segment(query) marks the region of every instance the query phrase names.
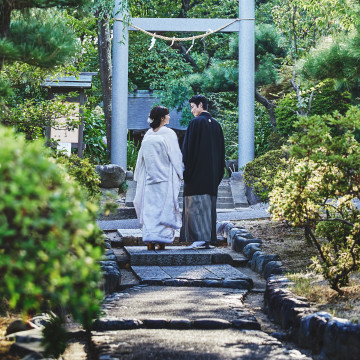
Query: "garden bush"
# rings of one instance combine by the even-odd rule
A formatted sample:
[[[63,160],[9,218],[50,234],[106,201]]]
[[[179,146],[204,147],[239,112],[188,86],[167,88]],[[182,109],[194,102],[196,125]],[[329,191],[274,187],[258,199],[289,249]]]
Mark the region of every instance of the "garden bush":
[[[8,110],[0,114],[0,121],[3,125],[15,128],[17,132],[21,132],[25,135],[27,140],[32,140],[46,137],[45,136],[45,131],[47,126],[54,127],[65,126],[58,121],[62,118],[67,119],[66,125],[66,129],[71,130],[79,125],[79,120],[78,116],[74,116],[74,112],[76,108],[75,104],[65,102],[65,96],[60,95],[51,100],[43,100],[27,99]],[[75,95],[77,93],[71,93],[71,95]]]
[[[15,136],[12,130],[0,127],[0,297],[8,300],[10,306],[26,313],[38,311],[44,307],[54,309],[64,308],[72,315],[73,319],[80,322],[87,330],[99,312],[99,304],[102,299],[100,288],[102,277],[99,261],[102,256],[102,233],[96,224],[95,214],[97,209],[93,204],[88,202],[79,187],[64,170],[57,165],[43,145],[37,141],[27,143],[22,135]]]
[[[100,188],[100,177],[95,170],[95,166],[89,162],[89,158],[79,158],[77,155],[73,154],[69,157],[60,153],[56,158],[57,163],[65,166],[65,170],[86,190],[89,198],[92,199],[96,198],[101,193]]]
[[[224,93],[210,94],[208,98],[212,101],[212,105],[214,109],[212,113],[215,118],[220,122],[223,130],[225,143],[225,156],[227,160],[238,158],[238,118],[239,116],[236,104],[236,92],[230,92],[232,96],[227,93],[227,97],[222,94]],[[269,116],[265,108],[256,102],[255,105],[255,114],[254,145],[255,157],[262,155],[272,147],[274,143],[271,143],[272,134],[274,133],[271,125]]]
[[[136,164],[138,155],[140,148],[140,144],[136,144],[134,140],[130,139],[130,133],[128,134],[127,147],[127,170],[134,171],[135,169]]]
[[[335,90],[333,81],[325,81],[319,88],[315,90],[311,105],[310,111],[308,115],[323,115],[331,113],[337,110],[344,115],[351,105],[350,100],[350,94],[347,92],[341,93]],[[294,125],[298,118],[296,111],[299,110],[295,93],[291,93],[286,95],[283,99],[279,100],[275,109],[276,120],[277,124],[277,129],[282,136],[289,137],[295,130]],[[306,91],[308,98],[310,95],[310,91]]]
[[[266,202],[269,200],[269,194],[272,189],[274,185],[274,179],[277,173],[281,169],[287,169],[287,163],[288,153],[283,150],[272,150],[246,164],[243,175],[247,186],[251,187],[256,195],[258,196],[261,201]]]
[[[313,268],[325,278],[333,289],[342,294],[341,288],[349,283],[349,274],[360,269],[360,209],[355,205],[360,199],[360,144],[355,137],[355,133],[360,127],[360,108],[352,107],[344,116],[337,112],[332,115],[305,117],[301,118],[296,125],[298,131],[291,138],[289,169],[281,170],[275,180],[274,188],[270,194],[270,209],[274,219],[285,220],[294,226],[304,227],[307,240],[316,246],[319,256],[313,259]]]
[[[92,110],[84,108],[84,142],[86,145],[84,152],[84,156],[89,158],[90,162],[97,165],[101,164],[102,165],[108,164],[110,161],[110,157],[104,139],[106,136],[106,127],[104,114],[102,108],[97,106]]]

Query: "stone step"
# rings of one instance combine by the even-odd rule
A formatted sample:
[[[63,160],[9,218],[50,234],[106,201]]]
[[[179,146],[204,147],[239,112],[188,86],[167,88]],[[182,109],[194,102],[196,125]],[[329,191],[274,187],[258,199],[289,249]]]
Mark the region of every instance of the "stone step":
[[[231,178],[230,181],[230,185],[234,204],[236,208],[243,207],[249,207],[249,204],[246,195],[246,189],[245,182],[241,173],[233,173]]]
[[[224,179],[221,183],[218,188],[218,192],[217,207],[219,209],[233,209],[235,206],[233,198],[232,184],[229,179]],[[125,206],[129,207],[133,207],[133,200],[135,195],[136,189],[136,182],[132,181],[128,181],[128,188],[126,194]],[[183,185],[182,183],[179,195],[179,202],[182,206],[183,196]],[[236,200],[237,206],[245,206],[245,204],[238,204],[240,200]],[[237,195],[239,191],[236,191]]]
[[[216,208],[219,209],[233,209],[235,208],[234,203],[232,197],[221,197],[217,199]],[[182,197],[178,199],[180,207],[182,208],[183,203],[183,199]]]
[[[119,237],[115,236],[116,240],[111,238],[110,240],[113,247],[134,246],[139,246],[144,245],[142,238],[142,230],[138,228],[126,228],[124,229],[117,229],[117,233]],[[182,245],[185,246],[191,243],[179,242],[180,230],[175,230],[175,238],[173,244],[169,244],[168,246]],[[223,246],[227,246],[227,239],[219,235],[217,238],[217,242],[216,246],[220,247]]]
[[[234,251],[227,247],[221,247],[210,249],[187,249],[183,246],[168,246],[163,250],[147,250],[147,246],[125,246],[124,248],[129,257],[129,263],[131,267],[136,266],[182,266],[201,265],[224,264],[228,264],[238,266],[245,266],[248,260],[240,253]]]
[[[228,188],[220,190],[222,189],[219,189],[218,192],[218,197],[222,197],[223,196],[228,197],[232,197],[232,195],[230,187]],[[184,192],[181,190],[180,189],[179,196],[179,197],[183,197]]]
[[[232,197],[228,196],[221,196],[217,198],[217,203],[222,203],[220,202],[227,203],[231,203],[229,202],[233,203],[233,201]],[[179,202],[181,201],[182,203],[183,199],[184,198],[179,196]]]
[[[211,287],[219,287],[232,288],[245,290],[249,290],[253,287],[253,282],[251,278],[244,274],[239,270],[227,264],[225,265],[205,265],[201,266],[197,265],[187,266],[132,266],[132,269],[138,278],[141,284],[164,286],[188,286]]]
[[[137,246],[144,245],[144,244],[142,240],[142,230],[140,229],[118,229],[117,232],[120,236],[122,240],[122,245],[127,246]],[[175,241],[176,243],[179,239],[180,234],[180,230],[175,230]]]

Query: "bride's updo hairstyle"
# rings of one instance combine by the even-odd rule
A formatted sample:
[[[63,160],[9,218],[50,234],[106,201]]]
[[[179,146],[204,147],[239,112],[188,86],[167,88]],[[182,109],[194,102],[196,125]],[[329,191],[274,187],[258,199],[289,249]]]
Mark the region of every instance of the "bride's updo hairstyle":
[[[155,106],[151,111],[148,120],[148,122],[151,128],[155,129],[159,127],[161,123],[161,119],[167,115],[169,114],[169,110],[167,107],[161,106]]]

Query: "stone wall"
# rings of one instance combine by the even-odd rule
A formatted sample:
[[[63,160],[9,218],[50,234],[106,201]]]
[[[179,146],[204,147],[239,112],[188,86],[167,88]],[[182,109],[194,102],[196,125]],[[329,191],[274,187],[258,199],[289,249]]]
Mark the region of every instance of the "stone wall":
[[[225,237],[233,250],[243,253],[248,260],[248,266],[254,271],[262,275],[267,280],[264,298],[264,307],[269,319],[277,323],[287,332],[288,338],[303,347],[311,349],[313,353],[325,360],[360,360],[360,324],[352,324],[349,320],[336,318],[325,312],[318,312],[303,298],[296,296],[289,290],[290,282],[286,277],[282,276],[283,272],[282,264],[278,255],[265,254],[261,252],[261,240],[254,238],[245,228],[237,227],[231,222],[218,222],[217,227],[218,235]]]

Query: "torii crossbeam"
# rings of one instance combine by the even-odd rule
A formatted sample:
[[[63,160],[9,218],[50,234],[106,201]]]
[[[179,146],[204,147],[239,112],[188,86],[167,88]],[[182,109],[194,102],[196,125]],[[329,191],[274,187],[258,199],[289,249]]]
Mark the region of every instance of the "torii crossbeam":
[[[255,0],[239,0],[239,21],[235,22],[222,30],[222,32],[239,32],[239,88],[238,92],[239,106],[239,146],[238,150],[239,158],[239,169],[254,158],[254,110],[255,76]],[[127,129],[128,107],[128,43],[129,39],[128,32],[138,30],[133,27],[123,29],[123,23],[115,20],[113,31],[113,71],[112,108],[111,163],[119,165],[125,169],[127,165]],[[206,32],[210,29],[214,30],[226,25],[231,19],[157,18],[131,18],[132,24],[142,29],[153,32],[157,31],[178,32]],[[117,18],[122,17],[119,13],[121,2],[117,4],[114,12]]]

